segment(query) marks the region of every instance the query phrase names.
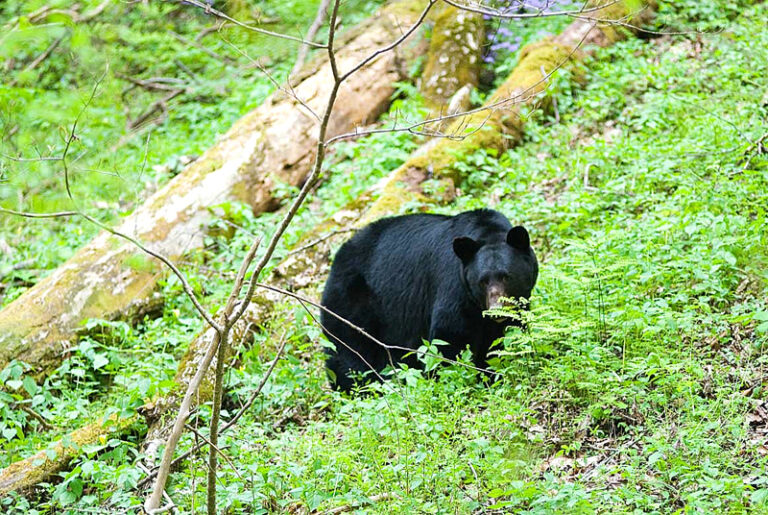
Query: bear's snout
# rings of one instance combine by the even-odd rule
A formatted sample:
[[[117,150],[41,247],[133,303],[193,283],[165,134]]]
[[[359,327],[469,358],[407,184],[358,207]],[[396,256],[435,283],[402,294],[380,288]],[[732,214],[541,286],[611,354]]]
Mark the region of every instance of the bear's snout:
[[[488,284],[486,292],[486,310],[491,309],[501,308],[502,306],[500,299],[506,296],[504,287],[503,283],[499,282],[492,282]]]

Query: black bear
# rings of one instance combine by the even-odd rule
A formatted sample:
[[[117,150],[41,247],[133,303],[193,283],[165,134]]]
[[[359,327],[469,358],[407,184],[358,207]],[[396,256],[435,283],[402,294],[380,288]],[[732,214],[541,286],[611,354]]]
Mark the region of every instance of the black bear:
[[[495,210],[482,209],[451,216],[428,214],[406,215],[381,219],[365,227],[342,246],[336,255],[323,294],[322,305],[385,344],[416,350],[424,340],[440,339],[450,344],[442,349],[444,357],[453,359],[469,344],[475,366],[484,367],[491,344],[504,334],[505,326],[519,322],[482,317],[483,311],[498,306],[500,297],[529,299],[538,275],[538,263],[525,228],[511,225],[505,216]],[[327,350],[326,365],[335,388],[348,392],[354,385],[356,376],[371,369],[380,371],[391,363],[404,362],[412,366],[419,366],[410,350],[388,350],[324,310],[320,316],[324,332],[336,348]]]

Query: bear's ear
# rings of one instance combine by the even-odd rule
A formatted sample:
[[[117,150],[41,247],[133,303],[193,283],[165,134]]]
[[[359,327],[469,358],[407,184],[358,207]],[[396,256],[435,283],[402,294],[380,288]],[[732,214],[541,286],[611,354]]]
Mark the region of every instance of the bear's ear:
[[[460,237],[453,240],[453,248],[456,255],[465,263],[469,262],[474,256],[481,246],[478,242],[468,237]]]
[[[520,226],[516,226],[509,230],[506,240],[508,244],[514,248],[521,250],[525,250],[529,248],[530,244],[530,240],[529,235],[527,231],[524,227]]]

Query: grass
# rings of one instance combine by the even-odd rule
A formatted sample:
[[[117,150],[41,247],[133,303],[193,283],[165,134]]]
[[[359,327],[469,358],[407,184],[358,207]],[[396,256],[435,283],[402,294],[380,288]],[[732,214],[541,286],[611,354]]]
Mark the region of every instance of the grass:
[[[525,144],[499,156],[480,149],[457,162],[469,174],[455,203],[431,209],[448,213],[489,205],[530,229],[542,265],[527,333],[512,329],[497,350],[495,365],[505,379],[489,386],[479,385],[473,371],[460,366],[440,367],[432,380],[413,370],[396,371],[397,380],[372,387],[368,395],[348,398],[328,390],[322,363],[320,331],[300,306],[285,302],[228,374],[228,413],[235,411],[264,373],[283,333],[287,339],[286,354],[250,412],[219,441],[237,470],[223,463],[219,497],[233,513],[303,512],[353,504],[370,513],[462,513],[498,511],[508,513],[768,513],[768,392],[766,388],[768,313],[765,298],[768,264],[766,221],[768,161],[756,143],[768,128],[768,33],[763,29],[768,7],[692,2],[662,3],[660,29],[699,27],[711,33],[626,41],[601,52],[584,67],[588,85],[577,88],[564,71],[554,82],[558,113],[529,113]],[[168,279],[163,317],[132,327],[118,323],[81,341],[76,353],[42,385],[26,379],[19,363],[0,373],[6,388],[0,413],[4,465],[51,439],[25,412],[10,407],[21,398],[61,430],[109,409],[129,411],[168,385],[177,357],[200,326],[174,280]],[[140,432],[90,448],[71,470],[30,499],[12,496],[0,501],[8,513],[84,509],[128,509],[136,504]],[[374,136],[336,149],[327,182],[318,189],[286,240],[286,247],[401,162],[418,143],[406,135]],[[224,294],[227,276],[248,245],[247,233],[232,238],[212,237],[201,259],[213,271],[194,276],[214,303]],[[173,475],[168,494],[188,512],[202,508],[205,469],[200,457]],[[257,217],[232,204],[238,222],[252,233],[270,232],[275,214]],[[391,110],[416,116],[421,108],[416,94],[404,85],[404,96]],[[206,409],[193,423],[206,428]],[[191,446],[194,436],[186,435],[181,446]]]

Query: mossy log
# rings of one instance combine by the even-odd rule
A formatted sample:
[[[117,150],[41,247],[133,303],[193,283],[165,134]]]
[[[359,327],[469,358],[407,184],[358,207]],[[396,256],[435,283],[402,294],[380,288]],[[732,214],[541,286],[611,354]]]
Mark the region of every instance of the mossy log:
[[[636,13],[631,22],[640,26],[648,22],[653,15],[655,5],[651,4],[637,11],[638,2],[633,0],[614,2],[610,0],[610,6],[590,13],[572,23],[559,35],[528,45],[522,49],[518,64],[505,81],[486,102],[487,109],[458,120],[444,132],[460,138],[444,138],[427,147],[391,173],[376,201],[361,214],[360,226],[384,216],[397,213],[402,205],[412,200],[431,201],[420,187],[429,177],[445,182],[439,190],[445,192],[438,200],[450,199],[453,186],[462,179],[458,171],[452,168],[457,155],[466,154],[480,148],[502,152],[520,143],[525,127],[520,115],[522,106],[532,106],[546,101],[547,75],[559,68],[583,59],[597,48],[610,46],[630,31],[609,24],[606,20],[622,20],[626,25],[628,17]]]
[[[311,235],[298,243],[299,248],[317,236],[352,227],[360,227],[383,216],[396,214],[405,203],[414,200],[425,202],[453,200],[454,182],[461,179],[451,167],[457,154],[466,153],[478,148],[494,148],[501,151],[520,141],[523,129],[519,114],[520,102],[532,103],[532,97],[546,89],[542,68],[546,73],[570,60],[583,58],[586,50],[575,50],[581,41],[583,48],[608,45],[617,39],[608,28],[597,28],[595,23],[587,20],[577,20],[560,35],[529,46],[523,50],[519,64],[499,89],[492,96],[486,104],[492,105],[501,100],[519,95],[518,103],[508,106],[503,104],[491,111],[471,116],[469,123],[483,128],[463,140],[439,140],[426,144],[376,187],[367,191],[328,220],[307,233]],[[274,270],[267,282],[295,292],[313,288],[324,280],[330,268],[330,248],[350,234],[340,233],[302,251],[288,256]],[[149,428],[145,443],[148,455],[161,442],[168,428],[167,413],[177,406],[212,336],[203,332],[192,342],[178,369],[176,379],[178,386],[166,397],[158,400],[146,412]],[[252,305],[235,328],[242,336],[248,328],[264,323],[274,304],[281,299],[279,294],[262,290],[257,292]],[[439,198],[433,194],[428,199],[420,187],[431,174],[445,183],[444,193]],[[212,374],[202,385],[199,399],[203,402],[210,397]],[[594,13],[595,18],[604,18],[606,13]],[[618,19],[623,11],[615,11],[612,15]]]
[[[427,198],[421,190],[421,184],[430,175],[425,171],[430,164],[436,176],[452,181],[460,179],[450,167],[455,158],[454,151],[465,152],[484,146],[502,151],[518,141],[524,130],[515,106],[501,108],[476,118],[476,122],[483,125],[483,129],[460,141],[443,140],[425,145],[378,186],[364,193],[353,202],[308,233],[313,235],[306,240],[341,229],[361,226],[380,217],[397,213],[405,203],[417,198],[423,201],[450,200],[450,195],[441,199]],[[549,67],[559,65],[563,59],[583,58],[583,51],[571,52],[581,40],[585,49],[590,45],[608,46],[625,31],[616,31],[609,27],[598,27],[588,20],[578,20],[556,37],[526,48],[518,66],[490,100],[508,98],[513,92],[528,89],[538,92],[544,91],[545,85],[529,86],[541,78],[541,66]],[[275,269],[269,282],[293,291],[311,290],[324,280],[330,265],[330,249],[349,234],[337,234],[301,252],[289,256]],[[192,342],[185,357],[180,363],[176,376],[177,386],[171,395],[147,404],[142,411],[150,425],[144,447],[153,450],[161,439],[167,424],[165,420],[185,388],[210,339],[210,334],[203,332]],[[280,295],[259,290],[253,303],[234,329],[233,342],[248,337],[249,327],[265,322],[277,301],[281,300]],[[31,458],[24,461],[25,465],[14,464],[0,472],[0,478],[6,478],[10,469],[18,470],[31,464]],[[614,10],[610,15],[617,19],[629,10],[625,3],[619,3],[620,11]],[[201,385],[201,399],[210,398],[211,382]],[[37,482],[46,479],[47,474],[35,475]],[[597,13],[592,17],[604,19],[607,14]],[[647,18],[652,12],[651,8],[642,12]],[[645,19],[634,22],[641,24]]]
[[[464,94],[465,102],[454,102],[458,105],[451,106],[451,101],[457,93],[464,88],[469,89],[477,86],[482,63],[482,48],[485,37],[485,26],[482,15],[458,9],[447,4],[436,18],[426,62],[420,83],[420,89],[429,107],[436,111],[450,112],[452,107],[459,111],[464,110],[468,107],[469,93]]]
[[[43,450],[23,460],[15,462],[0,472],[0,498],[12,491],[25,493],[37,484],[48,479],[68,466],[71,460],[82,453],[82,447],[106,442],[110,435],[124,433],[140,420],[137,416],[124,418],[113,415],[75,430]]]
[[[446,6],[437,15],[427,59],[428,63],[422,81],[431,76],[427,90],[435,94],[430,94],[435,106],[447,102],[463,86],[476,87],[480,66],[484,28],[481,16]],[[181,401],[188,385],[205,353],[213,335],[212,331],[204,331],[191,342],[178,367],[174,387],[169,394],[157,399],[142,411],[148,421],[148,431],[145,441],[145,453],[152,458],[158,445],[164,442],[170,423],[168,413],[173,414]],[[316,278],[325,276],[327,260],[314,262],[303,255],[285,259],[270,281],[274,282],[290,276],[294,285],[300,283],[306,286]],[[235,326],[235,332],[241,332],[240,337],[235,336],[232,341],[242,341],[244,328],[255,326],[252,321],[264,320],[274,302],[281,299],[276,293],[261,291],[255,298],[244,318],[244,322]],[[200,386],[197,402],[206,402],[211,398],[214,365]],[[438,31],[443,37],[434,37]],[[454,77],[459,77],[460,81],[453,81]]]
[[[321,114],[332,86],[331,70],[326,58],[318,54],[292,89],[305,105],[280,90],[241,119],[211,148],[135,211],[116,229],[140,240],[148,247],[174,260],[201,246],[206,229],[216,218],[210,207],[229,200],[248,202],[256,213],[272,210],[281,204],[276,192],[281,184],[300,185],[305,180],[314,158],[318,121],[307,107]],[[160,263],[144,255],[131,244],[108,233],[103,232],[55,271],[0,311],[0,370],[12,359],[23,360],[41,374],[57,366],[85,320],[92,318],[107,319],[127,319],[144,314],[162,301],[156,292],[156,284],[165,271]],[[394,83],[404,78],[404,63],[417,53],[412,39],[394,51],[383,53],[347,80],[340,90],[328,128],[329,138],[375,120],[387,107],[394,91]],[[375,51],[397,39],[404,28],[414,24],[424,6],[420,0],[402,0],[388,5],[361,27],[355,28],[337,53],[338,70],[344,72]]]

